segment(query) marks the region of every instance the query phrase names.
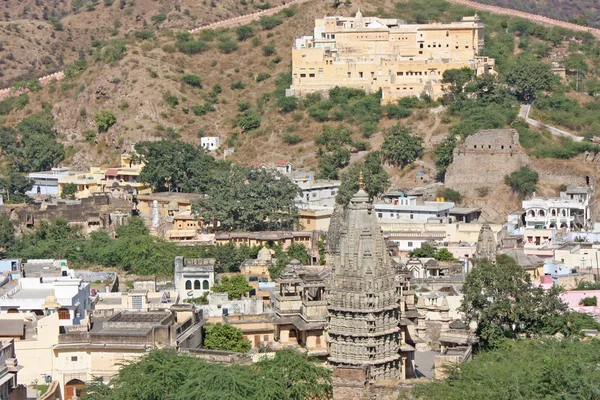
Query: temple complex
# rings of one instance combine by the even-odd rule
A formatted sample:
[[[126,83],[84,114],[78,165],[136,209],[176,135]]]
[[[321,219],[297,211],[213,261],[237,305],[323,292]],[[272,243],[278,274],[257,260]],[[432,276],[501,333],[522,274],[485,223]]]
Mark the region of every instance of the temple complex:
[[[334,380],[356,380],[368,382],[405,379],[408,371],[413,371],[414,348],[406,343],[406,338],[401,325],[401,306],[404,302],[398,292],[398,279],[392,260],[386,249],[385,241],[368,195],[364,190],[362,174],[358,192],[353,197],[344,214],[337,214],[339,218],[332,222],[328,244],[332,262],[332,273],[327,290],[328,310],[328,325],[329,363],[334,367]],[[334,388],[334,398],[347,398],[342,396],[336,396]]]

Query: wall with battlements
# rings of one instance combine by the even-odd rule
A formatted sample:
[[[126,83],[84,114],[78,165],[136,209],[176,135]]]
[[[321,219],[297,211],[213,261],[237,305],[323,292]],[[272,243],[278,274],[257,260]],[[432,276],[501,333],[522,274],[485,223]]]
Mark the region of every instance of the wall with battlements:
[[[519,133],[513,129],[494,129],[481,131],[469,137],[455,148],[452,163],[449,167],[446,174],[446,186],[459,191],[464,194],[474,194],[475,188],[486,187],[493,188],[504,183],[504,176],[528,164],[529,160],[519,143]]]

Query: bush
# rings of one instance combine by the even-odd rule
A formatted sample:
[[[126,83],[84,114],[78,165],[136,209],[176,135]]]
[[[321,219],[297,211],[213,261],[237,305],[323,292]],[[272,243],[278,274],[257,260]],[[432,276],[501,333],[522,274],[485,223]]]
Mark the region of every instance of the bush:
[[[293,145],[300,143],[302,141],[302,137],[298,134],[296,134],[284,133],[282,137],[283,140],[286,144]]]
[[[112,40],[109,45],[104,48],[102,58],[105,62],[112,63],[122,59],[126,53],[126,47],[125,43],[121,40]]]
[[[294,96],[289,96],[287,97],[283,97],[278,100],[277,105],[281,110],[282,112],[287,113],[291,112],[297,109],[298,105],[298,99]]]
[[[229,54],[237,50],[238,46],[236,42],[232,39],[228,37],[222,37],[219,39],[219,43],[217,46],[221,52],[225,54]]]
[[[241,90],[245,88],[245,84],[244,84],[240,81],[234,81],[236,82],[232,82],[230,87],[231,87],[232,90]]]
[[[505,183],[510,186],[513,191],[519,194],[523,198],[528,196],[535,192],[537,183],[539,178],[539,174],[528,166],[519,168],[521,169],[505,176]]]
[[[197,116],[202,116],[208,113],[209,112],[215,111],[215,107],[210,103],[208,102],[201,105],[196,105],[192,107],[192,112]]]
[[[597,296],[592,296],[594,297],[586,297],[582,299],[581,300],[579,304],[581,306],[597,306],[598,301]]]
[[[163,22],[167,19],[167,15],[163,13],[159,13],[151,17],[151,21],[157,24],[159,24]]]
[[[165,102],[171,107],[173,108],[176,107],[179,103],[178,97],[170,94],[165,94],[164,97]]]
[[[137,39],[142,40],[146,40],[154,38],[155,36],[154,32],[150,30],[143,30],[141,31],[137,31],[134,33],[134,37]]]
[[[287,18],[289,18],[295,15],[297,11],[297,8],[285,8],[280,12]]]
[[[81,75],[87,68],[88,64],[86,60],[76,60],[71,64],[66,67],[64,71],[67,78],[74,78]]]
[[[262,16],[259,20],[259,24],[261,25],[263,29],[268,30],[270,30],[283,23],[283,21],[277,17],[273,16]]]
[[[255,32],[253,28],[248,25],[244,25],[239,27],[236,30],[237,39],[240,41],[244,41],[254,36]]]
[[[247,110],[242,113],[238,114],[236,118],[237,124],[242,130],[242,131],[246,132],[251,130],[256,129],[261,126],[261,120],[260,116],[249,110]]]
[[[268,44],[263,46],[262,45],[262,49],[264,56],[268,56],[267,57],[272,55],[275,54],[276,50],[275,45],[273,44]]]
[[[256,77],[256,81],[259,82],[261,82],[270,78],[272,76],[268,73],[259,73]]]
[[[411,114],[411,110],[408,108],[397,105],[389,104],[385,106],[384,106],[382,111],[386,114],[388,118],[393,119],[400,119],[409,117]]]
[[[202,83],[201,79],[198,75],[192,74],[184,74],[181,79],[184,83],[190,86],[198,88],[202,88]]]
[[[177,40],[177,47],[179,51],[185,54],[195,54],[202,53],[206,51],[210,48],[208,44],[202,40]]]
[[[94,118],[99,132],[107,132],[109,128],[115,124],[117,120],[114,114],[111,110],[102,110],[95,114]]]
[[[450,188],[446,188],[442,190],[441,190],[437,193],[437,197],[444,198],[444,201],[449,201],[454,202],[458,204],[462,201],[462,196],[460,192],[456,190]]]

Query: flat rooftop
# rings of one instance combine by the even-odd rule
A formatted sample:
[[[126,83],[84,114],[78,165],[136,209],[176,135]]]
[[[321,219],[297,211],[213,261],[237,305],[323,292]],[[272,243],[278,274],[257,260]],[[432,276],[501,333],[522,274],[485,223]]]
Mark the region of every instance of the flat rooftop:
[[[134,313],[120,313],[111,318],[108,322],[133,323],[153,323],[160,324],[165,318],[171,314],[162,312],[161,313],[145,312],[136,312]]]
[[[50,289],[22,289],[18,291],[13,295],[12,294],[12,299],[44,299],[53,291]]]
[[[195,201],[204,198],[204,194],[194,193],[169,192],[157,192],[159,193],[143,194],[137,195],[137,198],[143,200],[163,200],[165,201],[170,200],[174,200],[178,199]]]

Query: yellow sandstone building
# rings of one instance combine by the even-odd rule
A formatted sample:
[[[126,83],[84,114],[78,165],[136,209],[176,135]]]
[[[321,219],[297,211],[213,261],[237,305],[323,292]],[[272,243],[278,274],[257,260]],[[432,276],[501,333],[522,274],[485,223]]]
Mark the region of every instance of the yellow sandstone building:
[[[484,44],[484,26],[477,15],[463,18],[462,22],[423,24],[406,24],[403,20],[371,17],[363,17],[359,9],[355,17],[345,17],[333,16],[315,20],[314,36],[306,36],[296,39],[292,52],[293,82],[286,94],[300,97],[315,92],[324,93],[337,86],[361,89],[370,94],[382,89],[382,103],[389,103],[406,96],[418,96],[426,94],[434,98],[442,96],[442,78],[445,70],[467,67],[473,69],[475,74],[495,73],[493,59],[481,55]]]

